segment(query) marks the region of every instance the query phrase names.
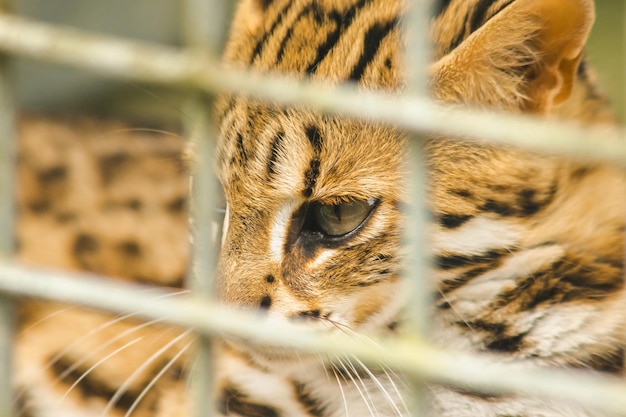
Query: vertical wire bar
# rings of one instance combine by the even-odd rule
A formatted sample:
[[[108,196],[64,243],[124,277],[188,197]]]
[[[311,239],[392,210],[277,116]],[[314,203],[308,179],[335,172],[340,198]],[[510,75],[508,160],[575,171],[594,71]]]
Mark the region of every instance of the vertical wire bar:
[[[413,336],[423,339],[427,338],[430,325],[431,289],[429,278],[427,238],[426,234],[427,226],[426,172],[423,151],[423,138],[413,134],[410,138],[410,170],[409,187],[411,200],[406,237],[408,244],[408,258],[405,265],[406,279],[409,285],[410,301],[407,307],[407,315],[409,330]],[[430,12],[427,0],[411,0],[403,22],[406,36],[405,59],[408,94],[424,97],[428,95],[427,65],[430,59],[430,48],[427,34]],[[409,381],[413,392],[408,402],[412,416],[424,416],[427,410],[427,400],[425,384],[420,380]]]
[[[216,246],[213,237],[215,213],[218,207],[218,190],[212,166],[216,131],[211,119],[211,98],[199,93],[194,93],[186,107],[184,124],[188,135],[194,147],[196,162],[192,184],[192,215],[194,227],[193,257],[188,284],[197,296],[209,300],[215,298],[215,286],[214,279],[216,263]],[[208,54],[217,59],[225,42],[228,18],[233,2],[226,0],[219,1],[203,0],[186,0],[184,4],[182,28],[184,41],[188,47]],[[194,416],[203,417],[214,414],[216,404],[213,383],[214,366],[212,341],[210,337],[202,335],[200,337],[192,383]]]
[[[8,56],[2,56],[0,60],[0,259],[10,259],[14,249],[14,165],[16,152],[15,115],[13,87],[14,84],[11,79],[11,70]],[[0,417],[13,416],[12,375],[12,348],[15,302],[10,296],[0,295]],[[7,12],[12,8],[9,0],[0,0],[0,12]]]

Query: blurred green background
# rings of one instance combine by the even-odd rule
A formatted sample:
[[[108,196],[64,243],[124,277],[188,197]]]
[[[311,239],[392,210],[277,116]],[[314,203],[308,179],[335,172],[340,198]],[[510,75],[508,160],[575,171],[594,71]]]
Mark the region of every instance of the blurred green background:
[[[623,123],[626,118],[626,107],[624,101],[626,94],[626,68],[625,63],[626,47],[624,26],[626,21],[626,0],[596,0],[596,23],[593,29],[588,45],[588,58],[595,71],[602,90],[609,96],[616,114]]]
[[[105,116],[130,118],[140,122],[170,125],[178,120],[182,108],[180,96],[175,91],[148,85],[111,80],[77,70],[29,61],[18,60],[16,65],[19,97],[21,106],[29,111],[70,113],[75,112],[90,112]],[[173,45],[180,45],[179,24],[182,0],[16,0],[16,7],[19,14],[45,21],[62,24],[128,38],[153,41]],[[610,98],[620,120],[626,120],[624,99],[626,95],[624,23],[626,19],[625,0],[596,0],[597,20],[589,43],[588,56],[591,65],[596,71],[601,88]]]

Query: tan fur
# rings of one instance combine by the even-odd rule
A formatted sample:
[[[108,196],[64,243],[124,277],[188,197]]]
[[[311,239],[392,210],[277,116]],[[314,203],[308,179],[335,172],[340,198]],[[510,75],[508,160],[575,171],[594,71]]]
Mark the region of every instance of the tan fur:
[[[429,254],[434,259],[430,272],[436,284],[432,311],[433,341],[448,349],[499,355],[502,361],[518,360],[528,366],[558,366],[622,373],[623,273],[626,179],[622,169],[612,165],[489,145],[478,141],[434,135],[423,140],[428,170]],[[218,297],[227,304],[330,331],[343,331],[368,344],[368,334],[393,338],[402,327],[402,314],[408,299],[401,266],[408,255],[401,244],[407,208],[407,135],[402,131],[367,121],[322,114],[296,106],[286,108],[231,94],[218,99],[215,113],[220,126],[215,163],[228,205],[218,269]],[[432,96],[440,102],[603,126],[610,130],[613,118],[586,67],[578,67],[594,16],[592,0],[456,0],[439,2],[430,29],[434,60],[429,68]],[[43,261],[46,253],[31,236],[45,230],[65,245],[51,261],[73,268],[79,266],[67,250],[77,233],[88,233],[102,240],[98,251],[83,253],[82,263],[98,271],[173,285],[183,273],[186,256],[184,215],[165,221],[162,201],[171,202],[185,185],[178,174],[151,159],[112,171],[117,179],[131,171],[136,183],[118,181],[109,190],[94,173],[92,153],[99,155],[127,145],[130,152],[150,152],[154,145],[127,144],[96,145],[97,136],[74,158],[81,180],[74,183],[89,212],[62,228],[57,220],[78,193],[65,194],[65,185],[43,190],[35,174],[64,156],[60,145],[39,155],[34,145],[25,155],[21,208],[25,213],[36,196],[60,192],[66,202],[38,216],[22,215],[22,258]],[[400,0],[242,0],[238,6],[224,58],[225,67],[310,78],[321,86],[352,80],[364,89],[403,90],[402,37],[397,25],[404,6]],[[225,416],[406,416],[401,397],[410,398],[402,378],[382,367],[369,370],[349,358],[330,358],[239,340],[228,340],[216,346],[215,372],[219,414]],[[111,317],[75,309],[50,315],[58,306],[29,303],[24,309],[25,323],[32,324],[18,339],[20,385],[25,390],[26,408],[43,417],[53,401],[42,401],[40,394],[60,396],[72,381],[58,385],[35,380],[35,368],[54,378],[46,364],[56,353],[67,364],[104,344],[103,350],[88,361],[89,366],[138,334],[144,338],[112,361],[105,361],[85,379],[112,392],[130,374],[127,365],[138,366],[168,340],[176,343],[132,383],[131,402],[167,360],[184,351],[173,367],[181,372],[168,371],[139,406],[137,415],[189,415],[189,401],[180,376],[188,373],[188,335],[156,324],[131,332],[136,323],[130,317],[74,347],[69,340],[108,321]],[[432,415],[462,417],[597,415],[576,405],[516,397],[495,398],[430,384]],[[333,237],[324,227],[322,214],[350,217],[350,203],[365,209],[352,231]],[[141,263],[125,262],[115,248],[127,240],[131,221],[142,222],[133,235],[147,254]],[[136,195],[153,209],[109,218],[102,202],[126,201]],[[98,415],[107,398],[81,396],[76,388],[60,410],[73,408]],[[73,137],[76,131],[55,123],[25,142],[60,130]],[[76,328],[56,339],[58,326],[76,321]],[[147,247],[148,240],[171,233],[172,238]],[[104,342],[128,331],[114,346]],[[114,415],[123,415],[128,403],[113,410]],[[160,144],[170,151],[178,146],[165,141]],[[85,411],[90,401],[94,413]]]

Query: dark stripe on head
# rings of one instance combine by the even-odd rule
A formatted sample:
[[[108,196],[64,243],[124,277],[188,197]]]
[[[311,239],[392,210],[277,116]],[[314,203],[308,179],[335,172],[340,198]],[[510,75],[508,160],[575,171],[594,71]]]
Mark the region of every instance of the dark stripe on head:
[[[323,141],[322,135],[317,127],[312,125],[306,127],[305,132],[308,139],[313,149],[314,154],[318,155],[320,154]]]
[[[451,0],[436,0],[433,6],[433,16],[436,18],[442,15],[447,9],[451,2]]]
[[[486,14],[488,9],[494,4],[494,0],[479,0],[476,4],[473,10],[470,21],[470,33],[472,33],[482,26],[487,18]]]
[[[446,52],[450,52],[457,48],[467,36],[467,28],[469,19],[469,15],[465,15],[465,20],[459,31],[452,41],[451,42]]]
[[[276,167],[278,156],[278,152],[281,147],[281,143],[283,139],[284,135],[284,131],[279,131],[273,139],[270,145],[270,154],[268,159],[267,170],[268,177],[271,177],[276,174]]]
[[[377,53],[383,40],[387,37],[391,31],[397,27],[398,19],[394,19],[385,23],[376,23],[370,27],[364,36],[363,52],[359,60],[355,65],[348,79],[355,81],[359,81],[368,65],[373,60]]]
[[[313,156],[309,163],[309,166],[304,175],[304,188],[302,192],[303,196],[310,197],[316,184],[319,173],[319,169],[321,164],[320,155],[323,142],[323,139],[321,134],[316,126],[311,125],[305,128],[305,132],[313,150]]]
[[[285,7],[280,12],[268,31],[264,32],[262,37],[258,41],[254,48],[251,56],[249,62],[251,66],[259,55],[260,55],[270,36],[272,36],[284,18],[290,10],[292,6],[295,2],[289,1]]]
[[[284,50],[293,33],[293,27],[305,16],[312,14],[318,19],[319,24],[319,13],[316,8],[312,5],[308,5],[300,11],[294,21],[287,30],[285,35],[281,42],[277,55],[276,60],[277,64],[281,62],[284,54]]]
[[[310,74],[314,73],[319,64],[336,45],[339,40],[341,35],[352,23],[358,11],[359,11],[371,1],[369,0],[359,0],[343,14],[340,14],[334,10],[329,13],[327,17],[335,22],[336,26],[335,30],[328,34],[324,42],[318,46],[316,57],[312,63],[307,67],[306,72]]]
[[[319,173],[320,164],[321,164],[319,157],[315,157],[310,160],[309,167],[306,171],[304,177],[305,182],[304,187],[302,193],[304,197],[310,197],[316,184]]]
[[[236,137],[236,144],[238,152],[239,159],[241,163],[245,163],[248,159],[245,147],[243,141],[243,136],[241,132],[237,132]]]
[[[269,405],[259,404],[251,401],[248,396],[242,393],[234,386],[226,386],[222,391],[218,406],[220,413],[226,416],[265,417],[280,417],[281,413],[277,410]]]

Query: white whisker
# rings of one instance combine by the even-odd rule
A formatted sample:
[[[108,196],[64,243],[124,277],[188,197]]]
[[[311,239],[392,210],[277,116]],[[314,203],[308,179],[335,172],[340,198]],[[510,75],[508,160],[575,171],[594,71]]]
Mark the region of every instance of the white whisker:
[[[400,417],[403,415],[399,408],[397,407],[396,403],[389,393],[386,388],[379,380],[375,375],[361,360],[354,356],[354,359],[368,375],[373,382],[377,385],[380,390],[387,399],[392,406],[396,414]],[[400,396],[396,388],[396,393]]]
[[[157,319],[133,327],[117,334],[112,338],[107,340],[107,342],[100,345],[95,349],[82,357],[81,359],[76,361],[62,373],[57,376],[56,380],[62,380],[79,367],[90,359],[94,357],[109,346],[117,341],[130,334],[159,322],[164,321],[161,319]]]
[[[349,413],[348,404],[342,385],[341,380],[340,382],[339,376],[333,365],[332,370],[338,385],[343,401],[345,413],[345,417],[349,417]]]
[[[149,357],[141,366],[137,367],[125,381],[118,388],[107,404],[101,415],[102,417],[107,416],[113,407],[127,390],[129,386],[137,377],[140,374],[152,363],[157,359],[166,351],[188,334],[192,331],[191,330],[187,330],[166,344]]]
[[[384,365],[382,365],[382,369],[394,390],[401,403],[403,408],[406,413],[406,415],[410,415],[409,409],[399,388],[398,387],[396,382],[400,382],[404,387],[404,388],[408,388],[404,378],[401,377],[395,372]]]
[[[59,401],[56,407],[59,407],[67,397],[72,390],[85,378],[97,367],[115,355],[144,338],[141,336],[129,342],[110,353],[101,359],[84,372],[66,391]]]
[[[127,313],[116,317],[92,329],[68,345],[62,350],[51,358],[46,365],[46,369],[65,355],[75,347],[93,335],[107,328],[124,320],[137,315],[136,311],[135,313]],[[155,298],[156,300],[179,295],[189,292],[187,289],[175,292],[166,294]],[[154,320],[153,323],[158,322],[163,320]]]
[[[129,417],[139,404],[145,396],[154,385],[162,376],[178,359],[191,345],[194,342],[190,342],[182,348],[152,379],[141,392],[134,401],[130,408],[128,410],[124,417]]]
[[[343,361],[339,357],[335,357],[353,384],[360,396],[368,410],[371,416],[373,417],[377,415],[372,408],[370,404],[371,398],[369,398],[369,393],[366,397],[356,381],[352,375],[351,371],[347,367]]]

